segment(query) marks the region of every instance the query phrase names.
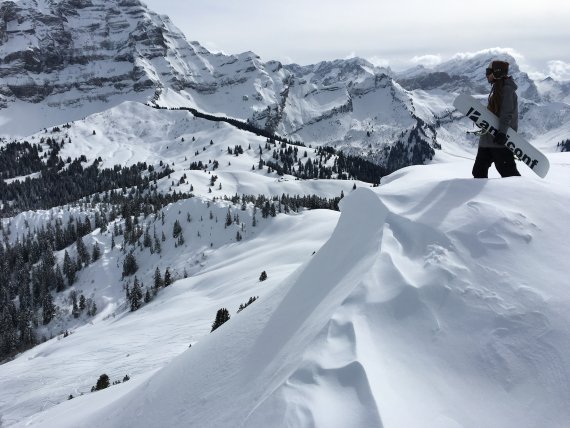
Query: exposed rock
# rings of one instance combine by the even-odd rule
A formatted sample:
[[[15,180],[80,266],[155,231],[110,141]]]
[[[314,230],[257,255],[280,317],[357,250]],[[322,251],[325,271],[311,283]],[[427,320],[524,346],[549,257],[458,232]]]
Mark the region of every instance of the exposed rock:
[[[92,108],[105,108],[126,100],[142,101],[159,105],[177,99],[181,106],[247,121],[256,126],[313,145],[326,145],[371,159],[390,170],[430,160],[440,146],[436,141],[437,130],[457,120],[449,111],[431,111],[432,107],[414,105],[416,91],[452,93],[487,93],[489,89],[483,70],[497,54],[492,52],[466,57],[457,57],[432,69],[419,67],[399,75],[359,58],[323,62],[310,66],[284,65],[277,61],[264,62],[252,52],[230,55],[211,53],[197,42],[189,42],[168,18],[151,12],[139,0],[50,0],[48,9],[38,8],[35,0],[20,0],[0,3],[0,109],[7,109],[16,101],[44,104],[55,108],[68,107],[71,121],[75,110],[82,114],[80,107],[102,101],[110,105]],[[507,56],[521,95],[529,104],[521,103],[521,114],[534,118],[530,123],[539,123],[542,113],[534,105],[542,98],[531,78],[519,69],[514,58]],[[543,86],[549,97],[569,92],[546,81]],[[552,120],[553,125],[568,118],[565,113]],[[44,126],[54,126],[47,118]],[[540,132],[548,130],[541,124]]]

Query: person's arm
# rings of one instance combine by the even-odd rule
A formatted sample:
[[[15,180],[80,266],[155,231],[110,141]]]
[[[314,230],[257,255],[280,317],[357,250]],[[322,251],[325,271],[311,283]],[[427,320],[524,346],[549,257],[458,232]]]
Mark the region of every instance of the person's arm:
[[[503,94],[501,103],[501,107],[499,117],[499,132],[505,134],[512,123],[513,117],[516,111],[517,103],[517,96],[514,88],[510,85],[505,85],[503,89]]]

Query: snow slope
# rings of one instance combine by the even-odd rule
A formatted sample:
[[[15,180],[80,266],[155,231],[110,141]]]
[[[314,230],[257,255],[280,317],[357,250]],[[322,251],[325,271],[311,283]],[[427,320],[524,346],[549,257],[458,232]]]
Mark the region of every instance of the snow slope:
[[[285,227],[264,230],[272,245],[259,238],[249,241],[240,253],[244,264],[224,263],[224,269],[212,269],[202,277],[179,281],[173,289],[176,294],[214,274],[223,283],[238,282],[236,272],[248,273],[255,262],[262,266],[275,258],[265,250],[288,243],[285,254],[304,253],[303,264],[288,275],[280,275],[260,299],[213,333],[202,336],[196,344],[156,372],[149,370],[130,382],[75,399],[20,421],[15,426],[70,427],[182,426],[197,427],[237,426],[242,427],[411,427],[566,427],[570,416],[570,299],[565,263],[568,259],[570,179],[570,160],[565,153],[552,157],[552,174],[543,181],[526,173],[520,178],[477,180],[469,179],[470,162],[460,162],[405,168],[386,178],[378,189],[358,189],[343,200],[341,215],[331,236],[317,253],[308,257],[305,239],[290,239]],[[0,368],[1,372],[25,367],[29,357],[55,344],[48,342]],[[324,230],[321,215],[303,218],[304,231]],[[125,317],[150,322],[156,315],[150,308]],[[248,255],[255,245],[261,245],[254,262]],[[123,328],[125,343],[136,334]]]

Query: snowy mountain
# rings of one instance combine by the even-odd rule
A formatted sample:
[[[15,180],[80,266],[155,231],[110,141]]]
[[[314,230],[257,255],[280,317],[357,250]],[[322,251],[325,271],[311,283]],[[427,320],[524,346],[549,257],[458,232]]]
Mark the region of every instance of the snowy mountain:
[[[538,82],[537,83],[538,90],[545,99],[551,101],[558,101],[563,102],[567,104],[570,103],[570,82],[566,81],[557,81],[550,77],[545,79]]]
[[[0,386],[0,426],[77,427],[107,426],[380,427],[565,427],[569,418],[570,297],[565,273],[570,160],[563,149],[570,136],[570,106],[565,82],[532,80],[505,49],[458,55],[432,68],[420,66],[397,74],[356,57],[304,66],[262,60],[252,52],[233,55],[213,54],[136,0],[0,0]],[[466,92],[485,98],[488,92],[483,69],[497,56],[509,61],[520,92],[521,131],[550,158],[551,170],[543,181],[521,164],[521,178],[478,180],[469,178],[477,139],[464,133],[472,125],[451,107],[456,94]]]
[[[106,109],[123,101],[147,101],[165,107],[192,107],[204,112],[245,120],[259,127],[309,143],[335,146],[359,153],[366,151],[369,158],[392,169],[412,163],[421,163],[433,157],[433,132],[414,116],[411,97],[389,78],[385,71],[361,59],[320,63],[312,67],[284,66],[275,60],[264,63],[252,52],[235,55],[212,54],[195,42],[188,42],[166,17],[154,14],[136,0],[106,2],[94,0],[82,2],[22,0],[16,3],[5,0],[0,11],[0,55],[6,57],[0,67],[1,82],[0,120],[6,133],[26,135],[39,129],[84,117],[88,114]],[[22,111],[33,111],[37,121],[21,122]],[[390,158],[390,147],[399,141],[402,145],[392,157],[404,158],[396,162]],[[417,155],[404,155],[409,150]]]
[[[363,156],[391,171],[408,165],[428,163],[441,147],[438,134],[452,132],[454,140],[465,139],[445,125],[440,130],[442,115],[451,119],[451,94],[466,92],[484,95],[489,90],[483,72],[493,58],[509,60],[524,106],[521,110],[524,134],[531,139],[559,127],[569,119],[564,96],[554,97],[551,89],[540,94],[534,81],[520,69],[508,50],[492,49],[469,55],[459,55],[432,69],[421,67],[402,73],[395,73],[358,58],[324,62],[308,66],[284,65],[276,61],[263,62],[252,51],[236,55],[213,54],[196,42],[189,42],[167,17],[155,14],[137,0],[119,1],[20,0],[16,2],[3,0],[0,7],[0,56],[5,58],[0,65],[0,124],[5,134],[28,135],[40,129],[79,119],[127,101],[147,102],[160,107],[190,107],[206,113],[238,119],[258,127],[307,144],[333,147],[353,155]],[[550,117],[552,102],[558,102],[559,117],[544,123],[540,118]],[[25,114],[34,118],[26,122],[19,119]]]
[[[416,105],[423,106],[425,120],[429,123],[434,123],[438,141],[442,146],[443,151],[457,153],[457,148],[450,146],[447,141],[465,140],[465,134],[458,133],[452,110],[447,104],[451,104],[454,97],[460,93],[468,93],[477,95],[482,99],[486,98],[490,89],[485,77],[485,69],[495,58],[509,62],[510,66],[509,72],[518,85],[520,125],[519,132],[532,141],[540,140],[546,133],[561,135],[561,140],[566,138],[566,125],[570,120],[570,110],[565,93],[565,83],[549,79],[539,82],[533,81],[518,65],[516,59],[506,49],[487,49],[473,54],[458,54],[450,60],[431,68],[421,66],[396,74],[395,79],[412,94]],[[549,151],[555,151],[556,141],[543,148]]]
[[[0,46],[2,86],[0,90],[0,122],[5,133],[23,135],[83,117],[109,108],[126,100],[151,103],[163,107],[191,107],[203,112],[247,121],[255,126],[308,144],[331,146],[351,154],[363,156],[392,171],[407,165],[428,163],[440,147],[437,137],[440,114],[448,114],[450,99],[439,96],[447,106],[443,111],[425,103],[425,91],[465,92],[486,93],[483,70],[497,52],[492,50],[469,57],[457,57],[431,70],[424,68],[399,76],[359,58],[326,62],[308,66],[284,65],[275,61],[263,62],[251,52],[235,55],[213,54],[195,42],[187,42],[183,34],[164,16],[158,16],[136,0],[111,2],[93,0],[82,2],[21,0],[17,2],[3,1],[0,11]],[[538,110],[537,116],[546,115],[535,85],[518,67],[514,58],[506,54],[530,110]],[[532,137],[559,126],[560,121],[545,126],[533,122],[525,132]],[[21,121],[23,111],[34,119]],[[566,120],[568,112],[564,108],[561,120]]]
[[[569,337],[569,296],[564,265],[569,229],[552,220],[568,218],[568,157],[563,153],[552,157],[553,174],[545,181],[529,176],[500,180],[476,181],[469,178],[469,161],[408,168],[388,177],[379,189],[357,189],[343,201],[341,216],[329,211],[309,211],[297,216],[279,215],[252,239],[208,251],[201,272],[176,282],[137,312],[125,314],[105,312],[67,337],[50,340],[0,367],[4,421],[7,425],[52,427],[131,426],[262,426],[370,427],[441,426],[533,427],[544,424],[562,428],[568,420]],[[127,372],[132,380],[95,393],[87,392],[102,372],[119,381]],[[228,306],[232,318],[215,332],[208,334],[215,310]],[[260,298],[237,315],[237,306],[252,295]],[[168,216],[186,210],[189,206],[171,206]],[[268,282],[259,283],[260,270],[268,270]],[[34,415],[44,406],[50,409]],[[175,248],[164,253],[174,256]]]

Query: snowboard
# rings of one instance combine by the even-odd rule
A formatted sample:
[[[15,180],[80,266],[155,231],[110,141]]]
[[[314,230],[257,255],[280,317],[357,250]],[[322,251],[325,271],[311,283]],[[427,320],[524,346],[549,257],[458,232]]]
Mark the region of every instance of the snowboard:
[[[549,162],[545,155],[533,146],[515,131],[508,127],[506,147],[510,149],[518,159],[524,163],[535,173],[542,178],[546,176],[549,170]],[[462,94],[457,97],[453,103],[454,107],[460,112],[464,114],[471,120],[485,133],[489,133],[494,136],[498,132],[499,126],[499,121],[498,117],[484,106],[476,99],[470,95]]]

